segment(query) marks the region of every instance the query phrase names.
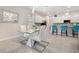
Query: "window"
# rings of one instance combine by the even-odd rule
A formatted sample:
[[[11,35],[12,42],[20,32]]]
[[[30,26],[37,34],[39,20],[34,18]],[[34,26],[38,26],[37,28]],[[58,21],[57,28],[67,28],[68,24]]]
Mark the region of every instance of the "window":
[[[14,23],[18,22],[18,14],[14,12],[3,10],[2,11],[2,17],[0,13],[1,20],[0,18],[0,22],[7,23]]]

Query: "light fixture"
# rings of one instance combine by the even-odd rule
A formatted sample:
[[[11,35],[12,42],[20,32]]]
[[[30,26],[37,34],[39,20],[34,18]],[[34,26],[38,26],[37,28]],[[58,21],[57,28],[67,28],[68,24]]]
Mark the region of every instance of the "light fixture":
[[[75,17],[79,17],[78,13],[77,15],[76,13]]]
[[[66,12],[65,15],[68,16],[69,16],[69,12]]]
[[[68,6],[66,7],[70,9],[71,7],[72,6]]]
[[[35,10],[35,6],[33,6],[32,9],[32,14],[34,14]]]
[[[70,12],[70,10],[68,10],[72,7],[71,6],[67,6],[66,12],[65,15],[68,16],[69,16]]]

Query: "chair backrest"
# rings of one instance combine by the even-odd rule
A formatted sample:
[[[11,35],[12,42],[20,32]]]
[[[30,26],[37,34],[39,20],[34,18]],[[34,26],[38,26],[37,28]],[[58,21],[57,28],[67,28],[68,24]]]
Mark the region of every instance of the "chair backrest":
[[[72,29],[74,32],[78,32],[79,30],[79,26],[76,25],[72,27]]]
[[[62,31],[67,31],[68,27],[67,25],[62,25],[61,28]]]
[[[40,36],[40,32],[39,34],[40,30],[36,30],[36,31],[31,34],[30,33],[29,39],[32,39],[36,41],[41,41]]]
[[[57,30],[57,26],[56,25],[52,25],[51,28],[51,30]]]
[[[38,36],[39,34],[39,30],[37,30],[31,34],[33,35],[31,36]]]
[[[20,28],[20,32],[26,32],[26,25],[21,25]]]

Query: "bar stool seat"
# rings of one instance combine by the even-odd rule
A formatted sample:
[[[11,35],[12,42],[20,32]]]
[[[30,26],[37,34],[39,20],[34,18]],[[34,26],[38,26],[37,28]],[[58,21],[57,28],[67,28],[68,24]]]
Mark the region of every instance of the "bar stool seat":
[[[79,26],[76,25],[72,27],[72,35],[73,37],[77,36],[77,38],[78,38]]]
[[[68,31],[68,26],[66,25],[62,25],[61,28],[61,37],[62,35],[62,34],[66,34],[66,36],[68,36],[67,29]]]
[[[56,36],[58,34],[58,30],[56,25],[53,25],[51,26],[52,34],[56,33]]]

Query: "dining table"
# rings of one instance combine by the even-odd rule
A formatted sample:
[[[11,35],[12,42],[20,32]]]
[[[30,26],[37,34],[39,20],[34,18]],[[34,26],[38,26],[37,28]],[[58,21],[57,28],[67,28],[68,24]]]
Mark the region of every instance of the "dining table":
[[[37,41],[41,41],[39,40],[41,39],[37,40],[31,38],[33,34],[34,33],[40,30],[38,29],[30,29],[26,31],[26,34],[29,34],[28,39],[26,45],[29,47],[33,47],[36,40]]]

